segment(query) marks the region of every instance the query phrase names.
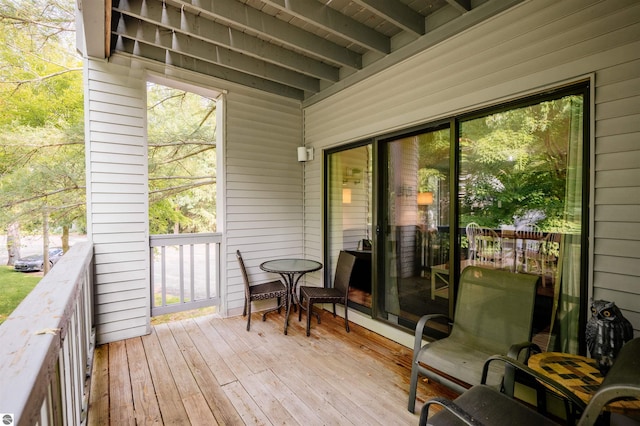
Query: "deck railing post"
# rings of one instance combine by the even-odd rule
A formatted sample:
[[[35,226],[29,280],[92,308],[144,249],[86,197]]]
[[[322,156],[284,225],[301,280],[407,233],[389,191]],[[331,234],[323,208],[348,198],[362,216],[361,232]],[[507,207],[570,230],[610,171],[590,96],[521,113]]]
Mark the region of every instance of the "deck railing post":
[[[0,327],[0,360],[0,412],[9,414],[16,425],[48,424],[59,425],[81,425],[86,421],[88,383],[90,376],[94,345],[92,293],[92,269],[93,247],[91,243],[77,243],[69,252],[64,255]]]

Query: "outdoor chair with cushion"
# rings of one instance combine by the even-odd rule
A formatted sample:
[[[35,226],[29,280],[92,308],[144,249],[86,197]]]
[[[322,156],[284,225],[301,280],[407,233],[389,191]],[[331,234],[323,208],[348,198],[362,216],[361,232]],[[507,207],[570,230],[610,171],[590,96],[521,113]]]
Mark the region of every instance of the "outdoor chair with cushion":
[[[507,271],[483,268],[476,266],[468,266],[461,274],[454,320],[449,319],[450,333],[446,338],[422,345],[424,329],[428,322],[439,317],[447,317],[442,314],[425,315],[418,322],[416,327],[408,406],[409,412],[414,412],[418,378],[419,373],[462,394],[470,386],[480,384],[483,366],[486,359],[495,354],[507,355],[516,359],[524,351],[527,355],[531,348],[539,350],[536,345],[530,343],[535,297],[539,276],[511,273]],[[503,381],[502,369],[495,368],[490,371],[492,383]],[[504,379],[511,382],[514,376],[508,375]]]
[[[482,424],[487,426],[508,424],[527,425],[538,425],[577,424],[583,426],[601,424],[600,420],[614,415],[609,413],[601,417],[607,404],[617,401],[631,399],[640,399],[640,337],[626,343],[599,387],[587,404],[568,389],[547,376],[539,373],[513,359],[502,356],[490,357],[485,364],[481,384],[473,387],[452,401],[441,398],[434,398],[426,402],[421,410],[420,425],[473,425]],[[519,371],[519,376],[526,375],[536,383],[541,383],[563,398],[567,409],[566,421],[556,423],[557,418],[549,418],[544,409],[545,405],[538,402],[537,411],[491,386],[485,384],[487,372],[494,361],[500,361]],[[616,422],[622,424],[637,424],[627,414],[617,415]],[[431,405],[438,405],[445,408],[429,418],[429,409]]]
[[[336,302],[345,305],[345,327],[347,332],[349,332],[348,313],[347,305],[350,277],[356,261],[356,256],[341,250],[337,264],[333,287],[329,288],[323,287],[300,286],[300,303],[301,307],[298,320],[301,320],[302,309],[307,310],[306,335],[310,336],[310,327],[313,305],[317,303],[329,303],[333,304],[333,315],[336,316]],[[320,324],[320,315],[317,315],[318,324]]]
[[[239,250],[237,250],[236,255],[243,277],[245,289],[245,296],[243,316],[247,315],[247,331],[250,331],[251,313],[251,302],[260,300],[277,299],[277,306],[271,309],[265,310],[261,319],[265,322],[267,313],[274,311],[280,312],[280,308],[286,303],[288,294],[286,285],[281,280],[276,280],[259,284],[250,285],[244,261]]]

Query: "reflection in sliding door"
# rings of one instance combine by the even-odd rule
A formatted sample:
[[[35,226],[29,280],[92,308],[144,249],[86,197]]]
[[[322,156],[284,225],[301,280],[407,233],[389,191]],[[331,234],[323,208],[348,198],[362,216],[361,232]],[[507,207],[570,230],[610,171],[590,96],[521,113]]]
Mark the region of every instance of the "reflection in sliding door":
[[[449,161],[450,131],[448,127],[386,142],[381,149],[385,164],[383,224],[380,249],[383,253],[384,262],[379,269],[379,317],[394,323],[407,325],[415,322],[426,313],[449,313],[451,296],[449,290],[449,249]]]
[[[328,261],[327,270],[332,274],[329,282],[333,282],[333,276],[338,256],[341,250],[347,251],[356,256],[356,263],[353,270],[350,283],[349,301],[367,309],[371,309],[372,282],[371,278],[372,264],[372,198],[371,183],[372,158],[371,151],[373,147],[369,144],[329,154],[328,159],[328,214],[327,245]]]

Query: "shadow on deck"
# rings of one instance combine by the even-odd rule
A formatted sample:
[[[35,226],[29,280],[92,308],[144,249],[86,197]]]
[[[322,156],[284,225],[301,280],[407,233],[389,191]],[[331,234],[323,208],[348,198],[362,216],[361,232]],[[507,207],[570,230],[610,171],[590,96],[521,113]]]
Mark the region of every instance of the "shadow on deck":
[[[302,425],[414,425],[418,423],[418,414],[411,414],[406,410],[412,350],[351,323],[351,333],[345,333],[343,320],[323,310],[321,326],[312,321],[312,335],[305,337],[304,320],[299,323],[292,312],[288,337],[282,334],[283,315],[269,314],[266,322],[262,322],[259,313],[253,315],[251,332],[246,332],[246,317],[222,318],[212,315],[154,326],[150,335],[100,346],[96,349],[90,401],[88,425],[157,424],[248,425],[269,425],[273,424]],[[434,396],[455,397],[452,392],[436,384],[420,383],[418,387],[419,402]]]

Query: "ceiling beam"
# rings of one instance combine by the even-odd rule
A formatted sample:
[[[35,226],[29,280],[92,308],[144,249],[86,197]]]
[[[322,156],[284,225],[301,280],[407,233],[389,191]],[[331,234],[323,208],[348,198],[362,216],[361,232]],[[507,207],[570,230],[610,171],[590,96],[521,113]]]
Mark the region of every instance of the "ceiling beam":
[[[306,57],[287,49],[272,44],[234,29],[169,5],[163,6],[161,2],[138,0],[121,0],[119,6],[113,9],[124,15],[132,16],[158,26],[198,38],[202,40],[249,56],[258,59],[316,78],[332,82],[338,81],[339,75],[338,68],[314,59]]]
[[[471,0],[447,0],[447,2],[457,10],[463,13],[467,12],[471,10]]]
[[[353,0],[354,2],[384,18],[400,28],[420,36],[425,35],[425,20],[424,16],[398,1],[394,0]]]
[[[325,39],[244,4],[236,0],[170,0],[182,6],[196,15],[201,14],[208,16],[212,19],[220,20],[234,27],[242,29],[280,43],[318,59],[326,61],[336,65],[357,69],[362,69],[362,55],[331,42]]]
[[[136,57],[195,72],[231,82],[233,83],[298,100],[304,99],[304,91],[297,89],[278,83],[219,66],[218,65],[192,58],[144,43],[119,36],[116,41],[115,46],[116,51]]]
[[[365,25],[315,0],[263,0],[263,2],[279,10],[294,16],[314,26],[319,27],[331,33],[363,47],[369,50],[375,50],[385,54],[390,53],[390,39],[384,35]]]
[[[111,9],[111,2],[103,0],[76,0],[76,8],[78,12],[76,16],[77,40],[76,41],[77,49],[82,52],[85,56],[94,58],[103,59],[109,56],[109,42],[108,37],[110,33],[107,19]]]
[[[190,57],[255,76],[280,83],[313,93],[318,93],[320,84],[318,80],[249,56],[218,46],[206,42],[186,35],[162,28],[135,18],[123,15],[120,19],[114,33],[124,37]]]

